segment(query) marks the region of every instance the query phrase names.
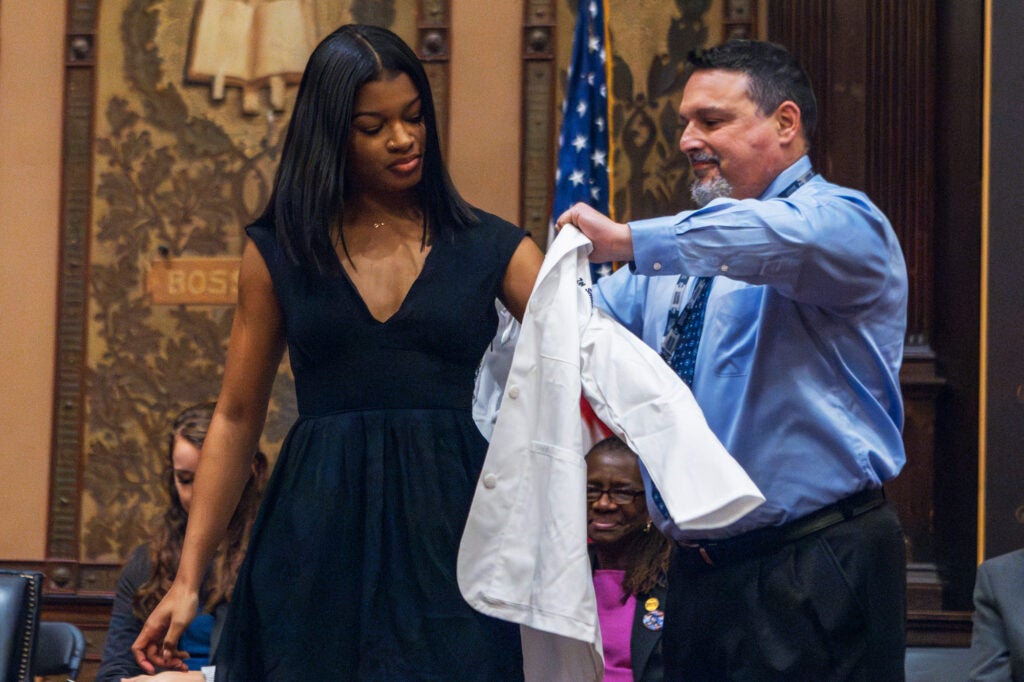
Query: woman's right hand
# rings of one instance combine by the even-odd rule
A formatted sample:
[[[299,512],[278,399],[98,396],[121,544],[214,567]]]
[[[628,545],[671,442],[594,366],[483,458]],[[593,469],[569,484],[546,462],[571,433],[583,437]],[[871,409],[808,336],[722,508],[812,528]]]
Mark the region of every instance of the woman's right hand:
[[[140,667],[150,675],[155,673],[157,667],[184,671],[188,669],[183,660],[189,655],[177,648],[180,637],[196,615],[199,601],[197,591],[181,586],[175,582],[147,619],[140,633],[131,648],[134,657]]]

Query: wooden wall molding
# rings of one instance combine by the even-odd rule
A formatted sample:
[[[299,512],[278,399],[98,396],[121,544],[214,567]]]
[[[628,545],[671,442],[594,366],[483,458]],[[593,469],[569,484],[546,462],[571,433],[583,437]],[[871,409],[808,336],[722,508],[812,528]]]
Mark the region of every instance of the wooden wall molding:
[[[524,16],[522,30],[522,56],[523,62],[522,107],[523,125],[521,199],[520,222],[542,249],[546,248],[551,217],[554,165],[555,86],[557,69],[555,59],[556,25],[554,0],[527,0],[524,5]]]
[[[65,78],[61,226],[59,264],[60,279],[58,293],[53,451],[46,549],[48,558],[60,561],[77,561],[79,547],[82,426],[84,420],[85,352],[89,226],[91,217],[93,112],[95,88],[97,1],[74,0],[68,3]],[[55,581],[62,589],[72,586],[73,573],[61,571]]]
[[[451,19],[448,0],[420,0],[417,25],[418,36],[417,45],[417,54],[422,62],[430,82],[433,93],[441,143],[443,153],[447,156],[448,142],[448,127],[450,103],[450,87]]]

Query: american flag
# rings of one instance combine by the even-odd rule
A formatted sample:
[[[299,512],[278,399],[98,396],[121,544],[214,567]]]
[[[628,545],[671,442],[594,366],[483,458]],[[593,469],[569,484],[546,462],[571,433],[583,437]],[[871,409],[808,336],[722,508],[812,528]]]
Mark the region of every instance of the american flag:
[[[608,59],[604,0],[581,0],[576,23],[572,58],[570,64],[559,141],[558,162],[549,242],[554,236],[554,220],[575,203],[583,201],[606,215],[610,212],[610,149],[607,63]],[[580,397],[584,453],[599,441],[612,434],[607,426],[601,422],[585,399]],[[610,262],[590,265],[592,282],[613,271]]]
[[[585,202],[607,215],[611,209],[610,192],[610,162],[608,89],[605,11],[603,0],[581,0],[575,29],[572,59],[570,64],[559,141],[558,164],[556,174],[551,237],[555,218],[577,202]],[[612,272],[611,264],[591,264],[592,280]]]

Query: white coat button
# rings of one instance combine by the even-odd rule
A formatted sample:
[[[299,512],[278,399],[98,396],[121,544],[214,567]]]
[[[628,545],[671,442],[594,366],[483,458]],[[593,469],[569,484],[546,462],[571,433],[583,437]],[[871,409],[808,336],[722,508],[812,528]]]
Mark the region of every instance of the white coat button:
[[[724,273],[725,272],[727,272],[729,268],[727,264],[722,264],[720,267],[720,271]]]
[[[497,483],[497,476],[492,473],[487,473],[483,478],[483,483],[484,487],[488,489],[492,489],[496,487]]]
[[[660,271],[662,268],[662,264],[659,262],[654,262],[652,266],[653,271]]]
[[[508,397],[513,400],[518,398],[520,394],[520,390],[518,386],[511,386],[508,391]]]

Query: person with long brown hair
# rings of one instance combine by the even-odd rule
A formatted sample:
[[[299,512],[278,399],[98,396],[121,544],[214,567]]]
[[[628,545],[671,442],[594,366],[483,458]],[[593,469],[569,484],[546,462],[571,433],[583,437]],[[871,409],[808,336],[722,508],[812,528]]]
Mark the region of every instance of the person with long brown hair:
[[[192,499],[192,487],[202,448],[216,403],[209,402],[190,406],[176,416],[169,431],[165,481],[170,503],[159,519],[153,538],[135,549],[123,569],[118,582],[113,611],[100,667],[96,678],[97,682],[119,682],[127,677],[146,676],[133,657],[130,646],[139,633],[145,620],[167,591],[177,571]],[[198,670],[209,658],[213,634],[231,596],[266,480],[268,467],[266,455],[257,451],[252,462],[252,469],[239,505],[229,525],[227,534],[208,568],[202,594],[203,612],[188,629],[182,639],[182,648],[189,653],[188,668],[202,679]]]
[[[618,437],[612,436],[594,445],[586,456],[587,472],[587,530],[605,661],[604,681],[611,682],[661,682],[664,676],[661,649],[661,638],[671,544],[654,526],[646,504],[644,484],[637,455]]]

